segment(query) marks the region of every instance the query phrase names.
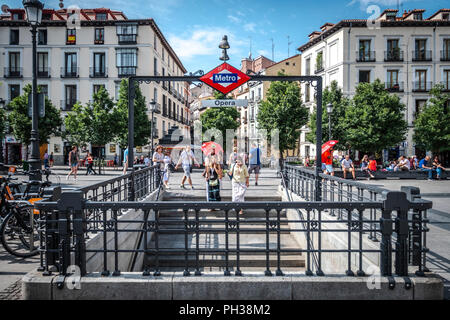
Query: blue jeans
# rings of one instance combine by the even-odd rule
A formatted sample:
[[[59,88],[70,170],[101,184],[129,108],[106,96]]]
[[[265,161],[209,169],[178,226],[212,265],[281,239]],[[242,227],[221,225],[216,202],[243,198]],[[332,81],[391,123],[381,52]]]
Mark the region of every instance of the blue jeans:
[[[428,179],[432,179],[433,177],[433,172],[437,170],[433,169],[431,169],[421,168],[422,171],[428,172]],[[441,171],[440,167],[439,169],[438,167],[438,175],[440,175]]]

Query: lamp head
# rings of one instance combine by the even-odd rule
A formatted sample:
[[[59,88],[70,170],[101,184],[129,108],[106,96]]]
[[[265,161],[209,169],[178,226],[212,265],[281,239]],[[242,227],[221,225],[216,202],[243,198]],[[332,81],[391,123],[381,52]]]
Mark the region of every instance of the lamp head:
[[[155,111],[156,107],[156,103],[154,99],[152,99],[149,104],[149,107],[150,111]]]
[[[220,60],[224,61],[228,61],[229,59],[229,57],[226,51],[226,49],[223,49],[222,52],[222,57],[220,57]]]
[[[228,42],[227,35],[224,35],[222,40],[219,45],[219,48],[222,49],[229,49],[230,47],[229,43]]]
[[[328,105],[327,103],[327,113],[330,114],[333,112],[333,106],[330,102]]]
[[[44,5],[38,0],[23,0],[23,5],[26,11],[27,17],[27,21],[33,26],[39,25],[41,23],[42,19],[42,12]]]

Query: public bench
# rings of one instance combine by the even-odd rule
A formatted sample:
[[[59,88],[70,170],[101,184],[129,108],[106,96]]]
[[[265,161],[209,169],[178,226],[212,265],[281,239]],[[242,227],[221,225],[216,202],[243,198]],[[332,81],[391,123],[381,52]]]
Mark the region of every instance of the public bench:
[[[428,177],[428,172],[418,170],[390,172],[388,171],[381,171],[379,170],[374,173],[375,179],[381,179],[379,180],[388,179],[405,179],[426,180]],[[367,178],[367,175],[359,169],[356,169],[356,178],[358,179]],[[443,171],[441,175],[441,179],[449,179],[450,175],[448,171]],[[335,169],[335,176],[343,178],[343,172],[339,169]],[[351,179],[353,174],[347,172],[346,178]],[[432,178],[436,178],[436,173],[434,173]]]

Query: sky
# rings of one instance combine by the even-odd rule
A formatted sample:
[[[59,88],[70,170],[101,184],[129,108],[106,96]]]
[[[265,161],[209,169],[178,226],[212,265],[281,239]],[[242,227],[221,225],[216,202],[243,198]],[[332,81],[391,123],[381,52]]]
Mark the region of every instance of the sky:
[[[287,0],[130,0],[64,0],[65,8],[75,4],[82,8],[105,7],[122,11],[131,19],[144,18],[153,18],[189,72],[200,70],[207,72],[221,63],[219,59],[221,52],[218,45],[223,35],[227,35],[231,47],[228,53],[230,59],[229,63],[240,69],[241,59],[249,56],[250,52],[254,58],[262,54],[272,60],[272,38],[274,46],[274,61],[279,61],[298,53],[297,48],[308,41],[308,35],[327,22],[336,23],[343,19],[367,19],[382,12],[386,8],[405,10],[417,8],[426,9],[424,16],[426,18],[439,9],[448,7],[448,0],[323,0],[319,1]],[[6,4],[12,8],[22,7],[22,0],[0,0],[1,4]],[[58,8],[59,0],[45,0],[44,3],[46,8]]]

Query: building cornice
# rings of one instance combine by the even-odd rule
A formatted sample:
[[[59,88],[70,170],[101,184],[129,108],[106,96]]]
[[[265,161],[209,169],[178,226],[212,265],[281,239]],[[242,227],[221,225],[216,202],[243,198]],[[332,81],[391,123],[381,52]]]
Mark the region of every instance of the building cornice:
[[[338,23],[328,30],[322,33],[315,38],[311,40],[305,44],[296,49],[301,52],[313,46],[318,43],[327,38],[341,29],[350,27],[355,28],[367,28],[367,20],[361,20],[358,19],[354,20],[343,20]],[[450,27],[450,21],[444,20],[408,20],[406,21],[380,21],[381,28],[386,27],[434,27]]]

